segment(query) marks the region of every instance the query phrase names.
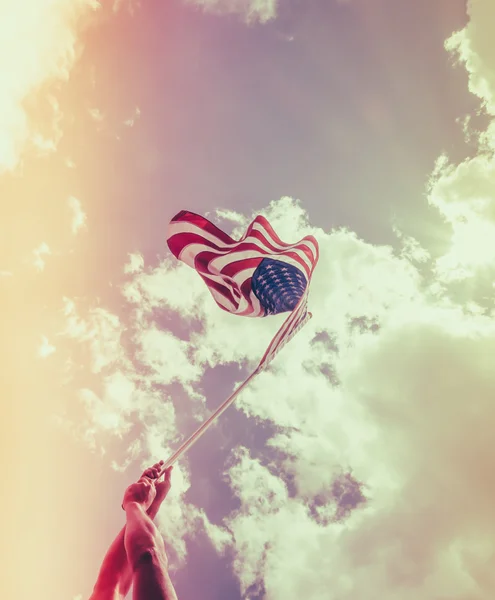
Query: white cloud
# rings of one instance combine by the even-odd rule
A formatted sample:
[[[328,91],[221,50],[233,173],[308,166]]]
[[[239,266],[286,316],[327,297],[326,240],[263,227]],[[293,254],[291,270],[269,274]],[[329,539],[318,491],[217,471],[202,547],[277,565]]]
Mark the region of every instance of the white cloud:
[[[43,257],[51,254],[51,251],[48,245],[44,241],[35,249],[33,251],[34,258],[33,259],[33,263],[35,267],[39,272],[43,271],[46,263]]]
[[[188,351],[189,345],[169,332],[161,330],[153,326],[142,330],[136,340],[139,347],[137,355],[139,360],[151,370],[150,376],[155,383],[166,385],[176,381],[187,383],[197,380],[201,372],[199,366],[192,361]]]
[[[466,27],[449,38],[446,43],[446,49],[456,52],[459,58],[465,65],[469,75],[469,90],[480,97],[486,109],[491,115],[495,116],[495,46],[493,42],[493,24],[495,20],[495,4],[489,0],[471,0],[468,4],[468,12],[470,19]]]
[[[135,274],[142,270],[144,266],[144,260],[142,255],[138,253],[129,254],[129,261],[124,267],[124,272],[127,274]]]
[[[202,7],[205,11],[217,14],[237,14],[243,17],[249,23],[258,22],[263,24],[274,19],[277,14],[277,10],[278,0],[184,0],[185,3],[193,4]]]
[[[32,121],[25,108],[25,100],[32,94],[38,92],[43,84],[58,80],[66,80],[76,58],[78,50],[77,28],[81,19],[100,5],[93,0],[31,0],[22,3],[0,0],[1,17],[0,25],[0,172],[13,169],[17,166],[27,142],[31,140],[35,147],[44,152],[53,150],[60,137],[58,126],[61,111],[55,99],[48,97],[52,113],[50,128],[43,133],[40,128],[46,124]]]
[[[201,320],[208,306],[213,309],[212,301],[203,283],[192,270],[185,265],[178,265],[168,257],[157,267],[148,271],[143,270],[140,259],[136,257],[131,259],[125,269],[137,268],[136,275],[123,287],[123,295],[135,308],[140,315],[144,315],[156,309],[166,308],[178,312],[186,321]]]
[[[142,451],[142,446],[140,438],[133,440],[128,449],[127,454],[122,464],[119,464],[116,460],[112,460],[111,466],[114,470],[119,472],[123,472],[134,462],[138,459]]]
[[[86,226],[87,217],[82,208],[81,202],[76,198],[71,195],[68,199],[68,205],[71,212],[72,217],[71,222],[71,230],[74,235],[78,233],[78,231]]]
[[[220,208],[215,211],[215,216],[219,219],[223,219],[231,222],[238,225],[238,227],[242,227],[246,228],[248,226],[247,217],[233,210],[225,209]]]
[[[94,121],[98,123],[102,123],[104,119],[104,116],[100,109],[96,108],[93,108],[88,110],[89,113],[91,117]]]
[[[431,182],[429,202],[437,208],[452,230],[449,250],[437,261],[437,271],[442,280],[449,281],[471,277],[483,271],[493,271],[495,256],[495,161],[493,154],[482,153],[457,165],[452,165],[443,157],[439,161]]]
[[[43,135],[39,133],[35,133],[32,137],[32,143],[37,149],[40,154],[48,154],[54,152],[56,149],[58,140],[51,138],[47,138],[43,137]]]
[[[79,393],[79,399],[91,417],[93,427],[97,429],[99,433],[111,432],[112,435],[120,437],[129,430],[129,425],[128,421],[124,420],[124,411],[114,410],[90,389],[82,389]]]
[[[40,346],[38,349],[38,356],[42,358],[46,358],[52,354],[56,351],[56,347],[50,344],[48,340],[45,336],[42,336],[42,341]]]
[[[102,308],[92,308],[86,318],[80,316],[74,301],[64,298],[64,314],[66,322],[65,328],[62,334],[68,338],[88,345],[90,350],[90,364],[92,373],[100,373],[108,366],[124,360],[124,353],[121,343],[121,337],[125,329],[117,316]]]
[[[66,319],[66,326],[63,333],[69,337],[84,341],[87,328],[86,324],[78,315],[74,301],[64,297],[63,302],[64,306],[63,313]]]
[[[446,283],[457,282],[481,276],[494,278],[495,244],[495,125],[493,120],[484,132],[479,135],[479,151],[476,156],[469,158],[457,165],[452,165],[445,156],[440,158],[431,179],[429,200],[439,211],[452,230],[450,248],[437,262],[436,267],[439,278]],[[495,48],[492,23],[495,16],[495,4],[489,0],[479,0],[469,3],[470,22],[463,30],[454,34],[446,43],[447,49],[456,54],[465,65],[469,75],[469,89],[480,98],[488,114],[495,117]]]

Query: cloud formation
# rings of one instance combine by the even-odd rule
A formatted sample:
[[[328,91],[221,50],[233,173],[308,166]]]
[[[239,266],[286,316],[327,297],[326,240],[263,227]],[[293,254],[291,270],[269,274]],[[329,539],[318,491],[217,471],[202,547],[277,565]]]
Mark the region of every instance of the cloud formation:
[[[66,80],[75,61],[78,50],[77,27],[81,19],[99,7],[97,0],[31,0],[22,3],[1,0],[0,7],[2,17],[0,22],[0,173],[16,168],[27,144],[31,142],[35,148],[44,152],[53,150],[60,136],[57,124],[60,118],[60,109],[56,100],[49,96],[47,100],[51,126],[39,122],[27,113],[25,102],[34,92],[38,92],[45,85],[58,80]]]
[[[493,118],[485,131],[477,133],[479,150],[476,156],[469,158],[457,165],[451,164],[446,156],[440,157],[430,183],[429,202],[437,208],[452,231],[451,243],[449,251],[437,261],[436,267],[439,278],[446,282],[468,281],[473,284],[473,278],[492,278],[494,274],[495,250],[495,196],[494,192],[495,178],[495,122]],[[480,98],[487,115],[495,118],[495,45],[493,41],[492,23],[495,16],[495,5],[487,0],[479,0],[468,4],[470,20],[467,26],[447,40],[446,48],[464,64],[469,75],[469,89]]]
[[[276,18],[277,12],[278,0],[183,0],[187,3],[196,5],[201,7],[207,12],[215,14],[237,14],[244,18],[247,23],[252,23],[257,22],[264,24]]]
[[[48,245],[44,242],[37,247],[33,251],[33,264],[36,269],[40,272],[44,270],[45,266],[45,260],[43,257],[51,254],[51,251]]]
[[[449,51],[457,53],[459,60],[464,63],[469,75],[469,89],[482,100],[484,106],[491,115],[495,117],[495,73],[494,69],[495,59],[495,48],[493,42],[493,24],[495,17],[495,4],[486,0],[471,0],[468,4],[468,12],[470,19],[466,27],[449,38],[446,43],[446,47]]]
[[[52,354],[56,351],[56,347],[50,344],[49,340],[44,336],[42,336],[42,340],[40,346],[38,350],[38,356],[42,358],[46,358]]]
[[[77,234],[80,230],[86,226],[87,217],[82,208],[81,202],[76,198],[71,195],[68,199],[68,205],[71,212],[71,228],[73,235]]]

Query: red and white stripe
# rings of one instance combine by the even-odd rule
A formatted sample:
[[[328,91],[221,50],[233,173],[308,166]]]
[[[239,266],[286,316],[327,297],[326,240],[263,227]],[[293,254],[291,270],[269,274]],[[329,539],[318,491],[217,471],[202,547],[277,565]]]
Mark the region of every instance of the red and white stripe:
[[[204,280],[217,304],[223,309],[231,313],[244,316],[257,317],[265,315],[265,311],[252,290],[251,279],[254,272],[263,258],[272,258],[292,265],[300,269],[305,273],[308,284],[319,257],[318,244],[313,236],[307,236],[295,244],[287,244],[282,242],[266,219],[261,216],[256,217],[240,240],[236,241],[205,218],[188,211],[181,211],[170,222],[167,239],[170,250],[176,257],[196,270]],[[300,301],[298,305],[290,315],[286,322],[293,316],[301,305]]]
[[[284,322],[270,343],[257,368],[256,373],[264,370],[277,354],[295,335],[311,318],[312,314],[307,311],[308,288],[307,288],[297,305]]]

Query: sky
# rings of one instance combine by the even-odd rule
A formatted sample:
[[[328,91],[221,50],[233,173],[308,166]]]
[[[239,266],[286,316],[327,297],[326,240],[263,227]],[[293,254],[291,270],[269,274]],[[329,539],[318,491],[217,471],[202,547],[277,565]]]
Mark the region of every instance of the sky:
[[[316,600],[489,600],[495,594],[495,475],[492,441],[495,418],[495,306],[495,4],[490,0],[135,0],[0,0],[0,272],[1,340],[2,554],[5,561],[0,589],[12,599],[83,600],[90,595],[103,554],[125,520],[120,505],[124,489],[148,465],[167,456],[252,372],[284,316],[245,320],[219,310],[195,271],[173,259],[165,244],[168,221],[182,208],[203,214],[237,238],[257,214],[264,214],[284,241],[294,242],[311,233],[320,243],[320,260],[309,291],[313,318],[174,469],[172,490],[156,519],[170,556],[172,578],[180,600],[291,600],[303,596]]]

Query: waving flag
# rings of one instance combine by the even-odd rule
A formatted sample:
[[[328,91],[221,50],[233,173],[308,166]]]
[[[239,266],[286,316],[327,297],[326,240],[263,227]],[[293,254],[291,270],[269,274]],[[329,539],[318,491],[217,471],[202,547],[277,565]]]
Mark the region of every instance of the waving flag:
[[[265,368],[284,345],[301,329],[311,316],[307,309],[307,300],[310,280],[319,257],[318,243],[313,236],[307,236],[295,244],[288,244],[281,241],[265,217],[259,216],[254,219],[241,239],[236,241],[205,218],[189,211],[181,211],[170,222],[167,240],[170,249],[174,256],[195,269],[204,280],[217,304],[224,310],[241,316],[262,317],[290,311],[289,315],[270,343],[256,370],[248,377],[178,449],[164,464],[163,470],[176,462],[207,430],[213,423],[234,401],[237,396],[253,377]]]
[[[268,364],[278,351],[307,321],[311,316],[307,311],[307,301],[308,285],[319,256],[318,244],[314,236],[307,236],[295,244],[283,243],[264,216],[256,216],[241,239],[236,241],[205,218],[188,211],[181,211],[170,222],[167,243],[173,255],[196,270],[205,282],[217,304],[224,310],[241,316],[260,317],[291,311],[292,313],[274,338],[261,362],[260,367]]]

